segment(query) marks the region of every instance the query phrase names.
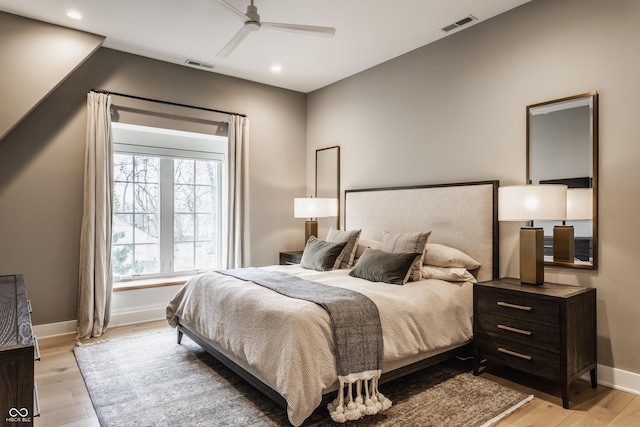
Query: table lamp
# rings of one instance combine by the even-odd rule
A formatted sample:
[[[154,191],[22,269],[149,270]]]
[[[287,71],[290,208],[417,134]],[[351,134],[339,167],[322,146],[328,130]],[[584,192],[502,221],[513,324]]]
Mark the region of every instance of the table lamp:
[[[335,216],[337,216],[337,198],[294,198],[294,218],[308,218],[305,222],[305,244],[311,236],[317,237],[318,231],[318,227],[317,218]]]
[[[566,221],[579,220],[591,220],[593,217],[593,188],[571,188],[567,190],[567,198]],[[573,263],[575,258],[575,244],[574,227],[571,225],[567,225],[564,220],[562,225],[554,226],[553,251],[554,262],[568,262]]]
[[[498,191],[499,198],[498,219],[502,221],[528,221],[527,226],[520,229],[520,278],[521,284],[536,285],[542,285],[544,281],[544,233],[542,227],[533,227],[533,221],[550,220],[560,220],[566,218],[566,195],[567,189],[566,185],[545,184],[543,185],[519,185],[500,187]]]

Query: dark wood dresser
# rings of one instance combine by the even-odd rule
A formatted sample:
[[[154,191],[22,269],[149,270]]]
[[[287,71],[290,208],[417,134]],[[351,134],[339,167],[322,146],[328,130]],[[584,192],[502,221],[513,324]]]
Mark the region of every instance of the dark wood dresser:
[[[592,388],[597,387],[596,370],[597,361],[596,350],[596,289],[548,283],[539,286],[521,285],[518,279],[499,279],[474,285],[474,374],[478,376],[482,361],[493,362],[559,382],[561,386],[563,407],[569,408],[568,388],[570,383],[589,371]]]
[[[34,379],[34,360],[39,358],[37,351],[37,341],[32,331],[31,314],[31,305],[27,297],[23,275],[0,276],[0,391],[0,420],[6,420],[6,425],[27,426],[33,426],[33,417],[38,415],[37,402]]]

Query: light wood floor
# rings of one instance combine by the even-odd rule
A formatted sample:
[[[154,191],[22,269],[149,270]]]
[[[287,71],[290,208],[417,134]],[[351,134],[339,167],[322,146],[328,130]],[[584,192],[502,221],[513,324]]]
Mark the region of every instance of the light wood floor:
[[[511,371],[495,369],[480,376],[535,396],[533,400],[493,426],[500,427],[512,426],[517,427],[605,427],[640,426],[640,396],[616,390],[600,385],[595,390],[591,388],[588,382],[580,380],[573,383],[570,390],[571,409],[567,410],[563,409],[558,388],[543,381]],[[41,361],[36,362],[36,379],[40,398],[41,416],[35,418],[34,427],[71,427],[100,426],[72,351],[75,341],[74,336],[40,339]],[[111,329],[102,337],[87,342],[119,338],[170,329],[165,321],[154,322]]]

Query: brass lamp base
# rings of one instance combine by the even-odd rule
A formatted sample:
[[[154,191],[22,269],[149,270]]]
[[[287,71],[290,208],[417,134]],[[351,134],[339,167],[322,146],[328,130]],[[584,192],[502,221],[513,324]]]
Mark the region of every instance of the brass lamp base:
[[[544,234],[542,228],[524,227],[520,229],[520,280],[522,284],[533,285],[542,285],[544,281]]]
[[[574,226],[561,225],[563,226],[554,226],[553,237],[553,251],[554,261],[561,262],[568,262],[573,263],[575,258],[574,231]]]
[[[307,242],[311,236],[317,237],[318,233],[318,225],[317,221],[313,220],[309,220],[305,221],[305,247]]]

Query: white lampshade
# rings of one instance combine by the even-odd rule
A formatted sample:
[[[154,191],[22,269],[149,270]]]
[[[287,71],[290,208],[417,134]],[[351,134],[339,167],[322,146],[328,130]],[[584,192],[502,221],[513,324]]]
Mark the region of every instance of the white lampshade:
[[[330,217],[334,217],[338,216],[338,199],[336,198],[329,198],[329,215]]]
[[[337,199],[325,198],[294,198],[294,218],[317,218],[328,217],[337,215]]]
[[[563,220],[566,218],[567,190],[567,186],[563,185],[547,184],[541,185],[520,185],[499,187],[499,201],[498,220],[503,221],[557,220]]]
[[[591,220],[593,217],[593,188],[572,188],[567,190],[567,211],[566,220]]]

